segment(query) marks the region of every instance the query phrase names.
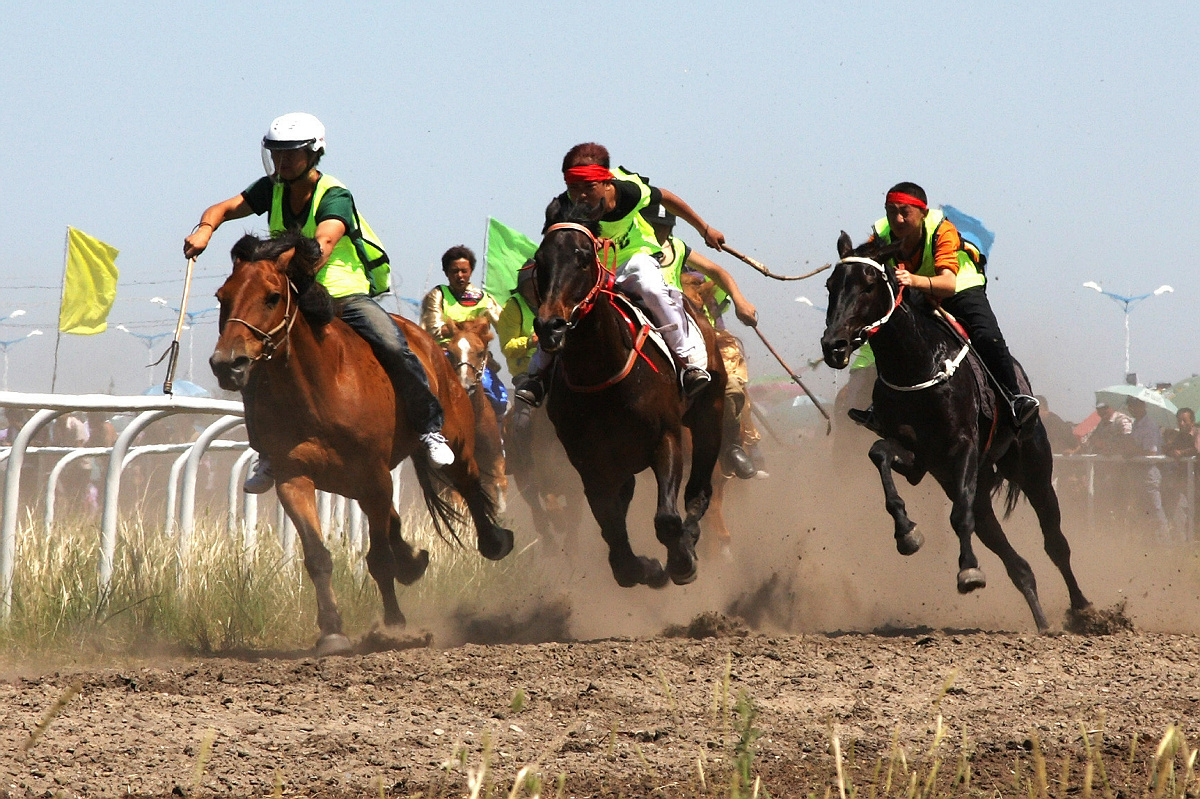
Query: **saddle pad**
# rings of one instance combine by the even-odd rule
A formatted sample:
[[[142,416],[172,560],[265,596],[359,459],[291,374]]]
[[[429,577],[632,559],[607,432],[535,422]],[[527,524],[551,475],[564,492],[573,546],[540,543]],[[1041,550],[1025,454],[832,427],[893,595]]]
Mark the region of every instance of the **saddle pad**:
[[[976,351],[972,348],[969,352],[965,362],[969,365],[979,393],[982,412],[987,419],[991,420],[995,417],[997,405],[997,399],[991,382]],[[965,328],[956,318],[939,305],[936,313],[938,317],[962,343],[969,342],[969,337]]]
[[[662,353],[674,372],[678,375],[678,368],[675,358],[666,343],[645,312],[629,298],[616,291],[611,294],[613,303],[628,315],[634,322],[639,330],[643,325],[648,328],[647,342],[652,342],[655,347]],[[636,338],[636,330],[633,332]]]

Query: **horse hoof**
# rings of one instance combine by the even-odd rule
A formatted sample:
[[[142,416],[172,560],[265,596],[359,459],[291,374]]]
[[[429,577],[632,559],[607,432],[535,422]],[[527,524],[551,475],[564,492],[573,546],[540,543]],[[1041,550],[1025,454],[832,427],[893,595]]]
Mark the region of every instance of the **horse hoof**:
[[[649,587],[656,589],[664,588],[670,580],[669,576],[658,560],[650,558],[643,557],[638,559],[643,562],[644,570],[644,578],[642,582]]]
[[[345,635],[339,633],[335,634],[324,635],[319,639],[314,648],[314,654],[319,657],[324,657],[348,654],[353,651],[353,646],[350,641]]]
[[[678,555],[673,552],[669,553],[667,563],[667,572],[672,582],[678,585],[688,585],[696,579],[698,571],[696,558],[694,552],[684,551]]]
[[[896,546],[899,553],[904,556],[909,556],[916,553],[920,549],[924,542],[924,538],[922,533],[914,527],[914,528],[904,535],[896,538]],[[961,574],[960,576],[960,586],[961,584]]]
[[[403,585],[411,585],[421,578],[427,569],[429,562],[429,554],[427,550],[421,550],[418,554],[410,558],[404,563],[397,563],[396,580]]]
[[[957,589],[960,594],[966,594],[976,590],[986,587],[986,579],[981,569],[976,568],[962,569],[958,574],[957,583]]]
[[[512,531],[501,527],[495,526],[489,535],[479,535],[478,550],[481,555],[490,560],[497,561],[507,556],[512,550],[514,546],[514,535]]]

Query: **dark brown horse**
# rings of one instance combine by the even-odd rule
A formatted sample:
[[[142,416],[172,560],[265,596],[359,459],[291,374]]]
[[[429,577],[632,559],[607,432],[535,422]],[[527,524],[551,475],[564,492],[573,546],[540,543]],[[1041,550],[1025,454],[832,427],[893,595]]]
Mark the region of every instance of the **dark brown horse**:
[[[292,234],[264,242],[247,236],[236,245],[233,272],[216,294],[220,302],[220,336],[210,363],[223,389],[242,391],[251,446],[271,459],[279,500],[295,524],[303,545],[305,566],[315,586],[321,635],[316,648],[321,654],[349,649],[331,583],[332,558],[322,539],[315,497],[318,489],[357,499],[369,522],[368,569],[381,591],[385,625],[403,625],[394,583],[411,584],[422,576],[430,560],[427,551],[416,552],[401,536],[400,517],[392,506],[391,468],[423,449],[416,432],[409,427],[404,405],[367,342],[333,314],[327,292],[310,278],[321,251],[313,240]],[[486,557],[499,560],[512,550],[513,534],[496,523],[492,504],[482,488],[474,456],[474,418],[469,399],[440,348],[418,325],[398,318],[409,345],[420,360],[445,413],[443,432],[455,454],[455,463],[438,472],[421,452],[411,459],[438,532],[452,535],[457,512],[437,494],[437,484],[447,480],[465,499],[478,536],[478,549]]]
[[[443,346],[461,384],[470,398],[475,417],[475,456],[485,487],[498,510],[503,514],[508,481],[505,472],[505,458],[500,425],[496,412],[483,386],[483,375],[488,366],[488,347],[494,337],[488,317],[478,317],[460,322],[447,319],[445,328],[448,339]]]
[[[927,474],[932,474],[953,504],[949,520],[960,542],[958,591],[964,594],[985,587],[985,578],[972,548],[973,534],[1002,559],[1011,580],[1027,601],[1039,631],[1048,630],[1031,567],[1011,546],[993,509],[992,496],[1008,481],[1006,511],[1010,513],[1023,492],[1037,513],[1046,552],[1067,583],[1072,623],[1090,607],[1071,570],[1069,544],[1062,532],[1059,504],[1052,482],[1053,459],[1045,429],[1039,420],[1034,428],[1017,436],[972,366],[974,355],[951,329],[935,317],[930,302],[921,293],[899,287],[894,268],[883,265],[897,253],[897,247],[873,241],[855,249],[844,232],[838,242],[839,260],[826,283],[829,294],[827,325],[821,341],[825,363],[836,370],[848,367],[852,352],[870,337],[879,375],[872,395],[884,435],[871,446],[870,457],[880,473],[887,510],[893,518],[896,547],[903,556],[916,553],[924,539],[908,516],[891,474],[894,470],[915,486]],[[1024,391],[1029,391],[1028,382],[1018,365]]]
[[[673,365],[654,346],[642,346],[642,335],[614,304],[613,277],[603,260],[608,250],[588,227],[570,222],[550,226],[534,258],[540,302],[535,326],[542,349],[557,356],[546,410],[572,463],[582,479],[585,494],[609,549],[609,563],[617,583],[624,587],[643,584],[662,588],[669,578],[679,585],[694,581],[697,571],[695,548],[699,535],[698,523],[711,501],[713,469],[719,457],[725,376],[710,326],[701,321],[713,380],[689,405],[683,401]],[[654,531],[668,552],[666,571],[658,560],[633,554],[625,521],[638,472],[652,468],[659,488]],[[686,519],[679,518],[678,493],[683,477],[683,427],[691,430],[693,443],[690,474],[684,493]]]

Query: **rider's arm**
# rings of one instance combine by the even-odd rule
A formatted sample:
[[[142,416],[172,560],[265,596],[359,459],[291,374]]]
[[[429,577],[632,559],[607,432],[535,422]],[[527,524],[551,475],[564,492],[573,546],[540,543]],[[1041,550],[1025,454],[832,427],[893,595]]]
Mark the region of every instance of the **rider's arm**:
[[[956,293],[957,276],[954,271],[938,267],[936,276],[930,278],[926,276],[909,272],[899,265],[896,270],[897,282],[904,286],[909,286],[924,293],[939,298],[944,298],[952,296]]]
[[[497,325],[497,332],[510,372],[514,375],[522,374],[527,370],[532,351],[536,346],[536,336],[524,329],[523,311],[515,298],[506,303],[502,310]]]
[[[672,192],[665,189],[660,189],[662,196],[662,205],[671,213],[687,222],[703,237],[706,244],[710,247],[720,250],[725,241],[723,233],[707,224],[686,202]]]
[[[441,343],[448,338],[445,332],[445,319],[443,313],[443,293],[440,286],[434,288],[423,297],[420,318],[420,323],[423,329]]]
[[[248,216],[254,212],[242,193],[211,206],[203,212],[196,230],[185,238],[184,247],[184,257],[191,258],[199,256],[206,248],[215,230],[224,222]]]
[[[721,267],[706,257],[689,248],[686,264],[710,278],[728,294],[734,305],[735,312],[738,318],[745,324],[752,327],[757,325],[757,313],[755,307],[745,298],[731,275]]]
[[[345,234],[347,229],[346,225],[341,219],[330,218],[318,223],[315,232],[314,238],[321,248],[322,257],[314,269],[314,274],[324,267],[337,243]]]

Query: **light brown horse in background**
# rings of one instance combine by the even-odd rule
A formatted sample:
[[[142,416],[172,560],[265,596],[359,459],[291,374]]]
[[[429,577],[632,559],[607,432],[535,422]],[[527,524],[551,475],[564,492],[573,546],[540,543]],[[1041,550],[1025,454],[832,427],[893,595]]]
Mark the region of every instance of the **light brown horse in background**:
[[[505,456],[500,424],[493,406],[484,389],[483,375],[489,364],[488,352],[490,343],[494,338],[489,318],[482,316],[460,322],[446,319],[445,328],[449,338],[443,346],[462,386],[470,398],[475,417],[475,456],[484,485],[499,512],[503,513],[508,482],[505,470]]]
[[[209,362],[223,389],[242,391],[250,446],[271,458],[278,498],[297,529],[303,547],[305,567],[315,586],[321,635],[315,651],[326,654],[350,649],[331,584],[332,558],[320,530],[315,493],[318,489],[357,499],[369,523],[368,569],[381,592],[385,625],[403,625],[405,621],[397,602],[394,581],[410,585],[423,575],[430,559],[427,551],[416,552],[401,536],[400,517],[392,505],[391,469],[410,456],[438,533],[457,538],[452,526],[459,513],[438,494],[437,486],[447,481],[464,497],[477,533],[479,552],[496,561],[511,552],[514,534],[496,524],[493,505],[481,485],[474,455],[474,418],[469,399],[437,343],[417,325],[396,317],[408,343],[423,365],[446,416],[443,429],[456,461],[439,472],[428,461],[417,433],[408,424],[405,406],[367,342],[336,317],[327,292],[310,277],[321,253],[315,241],[292,233],[268,241],[246,236],[234,248],[234,270],[216,295],[220,302],[220,336]]]

